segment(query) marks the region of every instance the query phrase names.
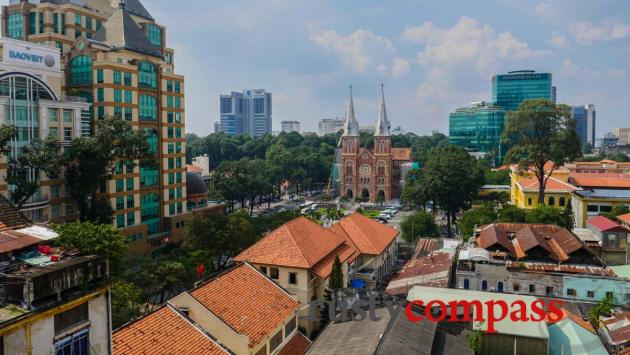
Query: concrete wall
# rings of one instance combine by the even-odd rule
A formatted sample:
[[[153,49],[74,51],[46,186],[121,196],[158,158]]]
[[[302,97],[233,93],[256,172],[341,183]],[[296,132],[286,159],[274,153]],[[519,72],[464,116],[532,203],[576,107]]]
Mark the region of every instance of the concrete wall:
[[[9,334],[4,336],[4,354],[26,354],[26,328],[21,328]]]
[[[596,302],[602,299],[606,296],[606,292],[613,292],[613,294],[616,299],[617,304],[626,304],[630,303],[630,279],[612,278],[596,278],[569,276],[563,276],[563,290],[565,297],[569,297],[579,301],[587,301]],[[567,296],[569,289],[575,289],[577,294],[575,297]],[[594,297],[588,297],[588,291],[594,291]]]

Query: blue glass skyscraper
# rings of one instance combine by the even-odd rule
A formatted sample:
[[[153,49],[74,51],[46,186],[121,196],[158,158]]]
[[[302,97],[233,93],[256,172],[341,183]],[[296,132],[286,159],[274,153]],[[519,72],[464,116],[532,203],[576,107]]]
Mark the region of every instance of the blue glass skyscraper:
[[[512,71],[507,74],[493,76],[492,80],[493,88],[493,103],[504,108],[507,111],[515,110],[524,101],[530,99],[546,99],[554,101],[555,91],[552,85],[552,73],[537,73],[532,70],[522,70],[520,71]]]

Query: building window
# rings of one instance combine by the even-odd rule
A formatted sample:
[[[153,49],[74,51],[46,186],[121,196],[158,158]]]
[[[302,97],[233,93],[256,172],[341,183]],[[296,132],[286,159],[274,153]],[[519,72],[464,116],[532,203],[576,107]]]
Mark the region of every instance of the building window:
[[[609,291],[605,293],[606,297],[607,298],[611,298],[611,300],[614,296],[613,292]]]
[[[297,273],[293,272],[290,272],[289,274],[289,278],[288,280],[289,284],[296,285],[297,285]]]
[[[58,128],[56,127],[51,127],[49,130],[49,136],[55,138],[55,139],[59,139],[58,132]]]
[[[59,33],[59,14],[55,13],[53,13],[53,29],[54,33]]]
[[[167,80],[167,86],[166,84],[167,92],[172,92],[173,90],[173,81],[169,80]]]
[[[104,83],[104,70],[102,69],[98,69],[97,72],[97,83]]]
[[[545,291],[547,296],[549,296],[553,295],[553,287],[549,286],[547,286]]]
[[[528,198],[527,201],[527,203],[530,207],[532,204],[532,198]]]
[[[161,47],[162,45],[162,33],[160,28],[152,24],[147,24],[146,26],[147,36],[149,40],[153,45],[157,47]]]
[[[265,102],[264,98],[254,98],[254,113],[257,114],[261,114],[265,112]]]
[[[123,210],[125,208],[125,204],[124,197],[120,196],[118,197],[116,197],[116,210]]]
[[[64,35],[66,34],[66,27],[65,18],[65,14],[61,14],[61,34]]]
[[[594,298],[595,294],[594,291],[587,291],[587,297],[590,298]]]
[[[536,288],[534,284],[530,284],[529,287],[529,293],[534,293],[536,292]]]
[[[124,180],[122,179],[117,179],[116,182],[116,192],[123,192],[124,190]]]
[[[72,114],[72,110],[66,109],[65,108],[63,112],[64,116],[64,122],[69,123],[71,123],[73,121]]]
[[[485,290],[483,291],[487,290],[488,286],[488,284],[486,280],[483,280],[482,283],[482,290]]]
[[[294,317],[286,323],[285,328],[285,336],[287,336],[293,332],[296,328],[296,317]]]
[[[567,295],[570,296],[576,296],[576,290],[574,289],[567,289]]]
[[[144,120],[157,121],[157,101],[155,97],[147,95],[141,95],[139,98],[139,116],[140,120]]]
[[[566,201],[565,197],[560,197],[559,200],[559,206],[561,206],[562,207],[566,205]]]
[[[119,89],[115,89],[113,90],[114,96],[114,102],[119,103],[123,102],[122,101],[122,91]]]
[[[131,212],[127,214],[127,225],[129,226],[133,226],[135,223],[135,212]]]
[[[87,302],[68,310],[64,312],[59,313],[54,316],[54,326],[55,334],[58,334],[81,323],[89,321],[88,310],[88,304]]]
[[[89,333],[89,328],[85,328],[58,340],[53,344],[55,354],[61,355],[70,354],[77,355],[90,354]]]
[[[132,119],[132,109],[127,107],[126,109],[125,107],[125,118],[127,121],[131,121]]]
[[[280,329],[270,340],[270,351],[273,352],[281,344],[283,339],[282,334],[282,329]]]
[[[468,279],[464,279],[463,289],[464,288],[466,290],[468,290],[470,287],[470,283]]]
[[[548,201],[548,205],[551,206],[555,206],[555,199],[552,195],[551,197],[549,197]]]
[[[138,84],[140,87],[157,88],[157,81],[156,66],[148,61],[143,61],[139,63],[138,76]]]
[[[81,55],[71,60],[70,69],[71,75],[70,79],[71,85],[87,85],[92,84],[93,80],[92,75],[92,61],[90,57]]]
[[[119,71],[114,71],[113,74],[113,83],[117,85],[120,85],[121,83],[121,72]]]
[[[29,35],[31,35],[36,34],[37,20],[37,12],[31,12],[29,15]]]
[[[513,286],[513,291],[516,292],[520,291],[520,284],[518,283],[514,283]]]
[[[22,13],[16,12],[17,13],[12,13],[8,15],[7,22],[7,37],[15,39],[23,39],[24,35],[23,30],[23,23],[24,21]]]
[[[129,90],[125,90],[124,93],[125,99],[125,103],[132,103],[132,97],[133,99],[132,93],[133,92]]]
[[[270,277],[273,279],[278,280],[279,278],[279,269],[277,268],[272,267],[271,269],[270,267]]]
[[[150,187],[158,185],[159,181],[159,172],[157,168],[153,166],[142,166],[140,169],[140,185],[142,188],[146,187]]]
[[[590,203],[587,207],[587,212],[590,212],[595,213],[599,212],[599,208],[598,207],[600,206],[596,205],[590,205]]]
[[[267,267],[263,266],[261,266],[260,269],[261,273],[265,274],[266,276],[267,274]]]
[[[57,109],[49,109],[48,113],[49,119],[49,121],[53,122],[57,122],[58,120],[58,118],[57,113],[58,113]]]
[[[132,84],[132,74],[129,72],[124,72],[124,85],[127,86],[131,86]]]
[[[64,141],[71,141],[72,139],[72,128],[66,128],[68,127],[64,128]]]
[[[175,91],[176,93],[180,93],[181,89],[181,83],[177,81],[175,83]]]
[[[116,216],[116,224],[117,228],[124,228],[125,226],[125,215],[123,214]]]
[[[128,195],[127,198],[127,208],[130,209],[135,207],[135,197],[132,195]],[[132,180],[133,182],[133,179]]]

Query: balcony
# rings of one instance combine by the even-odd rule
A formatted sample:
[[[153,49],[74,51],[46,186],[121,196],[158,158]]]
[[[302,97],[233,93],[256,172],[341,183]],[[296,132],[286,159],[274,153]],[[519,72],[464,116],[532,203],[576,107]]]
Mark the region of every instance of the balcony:
[[[24,203],[20,209],[21,211],[26,212],[41,209],[48,207],[50,203],[50,198],[46,195],[41,196],[35,195],[34,195],[25,203]]]

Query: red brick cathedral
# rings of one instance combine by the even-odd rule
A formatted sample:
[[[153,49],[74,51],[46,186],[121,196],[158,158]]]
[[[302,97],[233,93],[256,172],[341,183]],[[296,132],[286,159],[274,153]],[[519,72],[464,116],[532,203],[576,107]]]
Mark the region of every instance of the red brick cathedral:
[[[341,140],[341,151],[339,165],[340,174],[339,193],[351,199],[361,198],[372,202],[381,201],[389,201],[400,198],[403,175],[401,169],[404,163],[411,163],[411,148],[391,148],[390,123],[387,117],[383,88],[381,84],[381,104],[374,135],[374,145],[372,149],[360,147],[359,123],[356,119],[351,89],[344,131]]]

